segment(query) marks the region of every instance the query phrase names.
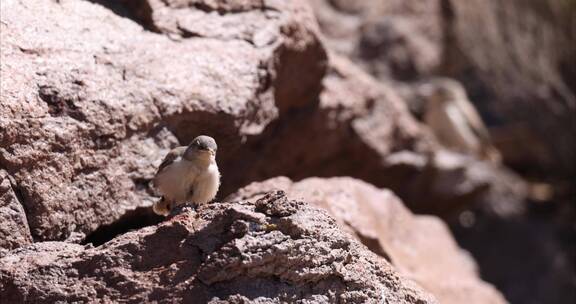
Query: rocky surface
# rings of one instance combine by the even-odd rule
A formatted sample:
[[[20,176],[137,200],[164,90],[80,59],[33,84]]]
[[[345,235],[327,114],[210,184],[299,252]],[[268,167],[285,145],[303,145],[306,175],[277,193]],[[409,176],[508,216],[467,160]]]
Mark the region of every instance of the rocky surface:
[[[430,155],[426,156],[404,151],[393,154],[387,158],[387,186],[394,190],[402,199],[409,202],[410,209],[418,213],[434,214],[441,215],[447,219],[452,219],[461,212],[468,209],[476,209],[488,215],[500,218],[513,218],[524,214],[526,207],[524,201],[527,191],[526,183],[515,173],[496,164],[480,160],[474,157],[439,149]]]
[[[220,144],[219,163],[225,176],[221,193],[225,195],[250,182],[283,175],[298,179],[310,176],[351,175],[397,191],[414,210],[444,215],[456,212],[492,187],[492,178],[470,183],[465,173],[458,182],[470,185],[453,192],[452,186],[427,187],[444,176],[453,181],[451,171],[438,166],[429,155],[439,151],[435,141],[410,114],[398,93],[392,86],[379,83],[341,55],[331,54],[328,60],[324,47],[317,38],[317,28],[310,9],[301,1],[275,2],[147,1],[97,2],[71,1],[38,3],[7,1],[2,12],[2,84],[0,134],[0,165],[11,177],[27,216],[32,236],[37,240],[63,240],[74,234],[89,234],[137,209],[149,207],[154,199],[148,184],[157,164],[169,148],[179,144],[186,144],[199,133],[211,134]],[[398,164],[397,151],[415,155]],[[472,162],[463,162],[464,171],[474,167]],[[430,166],[440,173],[431,175],[425,170]],[[409,184],[419,191],[402,189]],[[43,28],[55,28],[44,34]],[[34,17],[46,14],[48,18]]]
[[[17,195],[12,186],[13,183],[9,176],[4,170],[0,170],[0,223],[3,223],[0,226],[0,256],[4,253],[3,250],[9,250],[14,249],[20,246],[32,243],[32,237],[28,225],[25,211],[18,200]]]
[[[507,303],[499,292],[479,279],[475,263],[468,254],[459,248],[447,227],[441,220],[432,216],[419,216],[412,214],[394,194],[388,190],[377,188],[361,181],[350,178],[310,178],[297,182],[292,182],[289,178],[280,177],[247,186],[228,198],[230,200],[248,199],[253,200],[263,196],[268,191],[279,189],[285,191],[290,197],[301,199],[327,211],[345,231],[354,236],[372,251],[387,260],[403,275],[413,280],[436,296],[440,303]]]
[[[152,32],[104,6],[83,1],[6,1],[2,3],[1,30],[0,165],[15,181],[14,187],[20,194],[34,240],[63,240],[73,232],[90,233],[103,224],[111,223],[129,210],[151,204],[148,182],[166,150],[181,142],[185,144],[199,133],[211,134],[223,143],[222,151],[229,151],[248,136],[257,134],[282,111],[296,107],[308,100],[302,96],[317,91],[324,68],[324,51],[316,38],[314,23],[307,23],[311,12],[297,5],[272,3],[268,10],[247,4],[246,12],[254,22],[249,32],[237,33],[238,28],[228,26],[229,19],[242,17],[234,12],[214,14],[190,6],[190,14],[200,18],[198,23],[186,25],[187,31],[207,25],[202,20],[220,24],[222,36],[195,35],[174,40],[172,36]],[[293,77],[293,67],[306,64],[307,77]],[[244,34],[253,36],[254,41],[246,41]]]
[[[472,99],[487,121],[507,163],[518,168],[530,168],[532,174],[547,174],[564,179],[575,176],[573,152],[576,148],[576,143],[570,136],[575,130],[571,122],[576,113],[576,86],[574,82],[576,67],[573,58],[576,53],[576,28],[573,23],[575,8],[571,1],[553,0],[508,1],[504,4],[497,0],[465,2],[455,0],[433,1],[380,1],[360,2],[352,0],[311,0],[326,42],[332,49],[351,58],[365,70],[384,82],[417,81],[436,75],[450,76],[462,81]],[[524,145],[525,149],[517,149],[517,145]]]
[[[573,119],[576,114],[576,63],[573,58],[576,53],[576,28],[573,21],[576,16],[576,7],[573,1],[548,0],[544,1],[528,1],[518,0],[505,2],[476,0],[465,3],[451,0],[446,7],[446,51],[443,69],[444,73],[462,80],[469,90],[473,99],[482,109],[491,124],[501,127],[495,135],[505,152],[511,152],[508,162],[519,168],[532,168],[532,175],[543,171],[556,178],[571,179],[576,175],[576,164],[574,156],[576,142],[571,134],[576,132]],[[513,149],[518,144],[524,145],[526,149]]]
[[[575,51],[574,3],[558,0],[532,1],[451,1],[390,1],[314,0],[313,4],[326,44],[340,54],[348,56],[367,72],[385,83],[391,83],[408,103],[415,87],[437,76],[450,76],[462,82],[470,98],[485,119],[495,144],[502,154],[504,163],[531,180],[544,183],[527,187],[511,174],[504,171],[492,175],[488,180],[494,182],[493,191],[487,191],[488,184],[479,177],[486,176],[485,163],[465,161],[462,156],[434,156],[441,169],[426,164],[426,158],[414,153],[397,153],[389,162],[400,172],[388,176],[415,176],[415,179],[396,178],[401,188],[389,184],[414,211],[431,212],[421,206],[435,206],[435,212],[455,207],[467,209],[449,220],[459,242],[474,255],[479,262],[483,277],[496,284],[512,303],[570,303],[575,301],[574,245],[576,209],[574,202],[574,153],[576,146],[573,118],[576,114]],[[442,200],[442,195],[423,194],[429,190],[445,184],[454,185],[448,192],[454,199]],[[459,189],[469,189],[466,196],[453,196]],[[419,112],[418,104],[407,103],[412,112]],[[420,171],[418,163],[427,168],[425,174],[413,174]],[[527,191],[531,194],[528,202],[521,202]],[[481,204],[471,207],[470,201],[478,201],[479,196]],[[501,248],[506,254],[496,252],[491,248]],[[535,190],[549,188],[538,195]]]
[[[0,260],[0,298],[10,303],[96,302],[223,303],[437,303],[434,298],[408,279],[401,277],[391,265],[342,231],[335,221],[322,210],[311,206],[304,202],[290,199],[282,191],[273,191],[256,200],[204,205],[196,211],[185,208],[165,222],[120,236],[98,247],[84,246],[60,242],[42,242],[13,251]]]
[[[223,171],[227,172],[221,193],[228,194],[251,181],[256,181],[279,176],[287,176],[296,180],[311,176],[321,176],[325,177],[346,175],[362,179],[378,186],[393,189],[412,210],[439,215],[446,217],[453,216],[467,206],[480,205],[503,216],[517,215],[523,210],[522,201],[526,190],[523,181],[516,175],[500,167],[470,157],[444,151],[426,129],[412,117],[398,91],[391,85],[380,83],[342,56],[330,52],[327,73],[323,80],[323,88],[317,108],[293,112],[288,117],[280,115],[279,119],[268,126],[262,135],[250,140],[241,148],[236,151],[237,158],[222,163]]]
[[[450,221],[460,241],[478,257],[481,274],[502,288],[507,297],[517,303],[567,300],[574,281],[573,266],[555,235],[573,231],[571,216],[561,215],[568,228],[559,229],[542,219],[517,219],[535,210],[525,207],[526,184],[507,169],[467,156],[444,151],[424,126],[410,114],[412,86],[439,74],[460,79],[492,127],[499,125],[497,141],[507,163],[541,173],[554,171],[554,177],[563,180],[571,174],[570,118],[574,108],[570,38],[574,33],[564,1],[510,1],[501,6],[494,1],[471,1],[469,6],[449,0],[418,1],[278,0],[124,0],[2,1],[0,15],[0,250],[4,296],[15,301],[84,301],[92,296],[107,301],[139,302],[165,298],[174,287],[185,301],[190,294],[207,300],[238,302],[308,296],[303,302],[322,302],[342,296],[351,302],[373,297],[383,283],[388,301],[416,302],[430,298],[393,271],[414,280],[444,301],[457,303],[470,293],[476,301],[501,303],[501,295],[478,279],[473,262],[458,250],[442,225],[433,218],[412,216],[392,194],[354,181],[355,193],[313,180],[295,184],[286,181],[286,189],[331,212],[341,226],[382,257],[373,256],[343,233],[334,232],[352,244],[355,272],[323,267],[327,262],[304,254],[272,258],[257,250],[277,241],[300,249],[291,231],[279,230],[250,202],[207,206],[197,214],[189,210],[160,225],[148,208],[156,198],[148,183],[167,150],[202,133],[214,136],[220,145],[218,160],[223,177],[220,199],[248,183],[284,175],[297,180],[313,176],[351,176],[394,191],[413,212],[437,214]],[[199,274],[208,256],[204,250],[231,273]],[[312,234],[306,244],[327,243],[331,251],[344,248],[324,234]],[[342,203],[369,209],[370,214],[342,213]],[[250,226],[234,240],[253,214],[264,226]],[[258,295],[249,289],[260,282],[264,287]],[[245,252],[249,262],[239,261],[235,252]],[[571,190],[560,182],[565,202]],[[314,185],[324,190],[320,193],[303,191]],[[489,248],[506,248],[506,254],[495,254]],[[375,208],[383,200],[393,209]],[[176,249],[168,259],[164,245]],[[396,226],[395,215],[409,223]],[[212,230],[222,226],[226,239]],[[432,242],[422,239],[427,233],[436,235]],[[392,219],[381,223],[373,215]],[[287,281],[299,284],[295,289],[283,283]],[[356,273],[370,279],[360,283]],[[257,263],[271,261],[272,269]],[[70,289],[77,285],[79,299]],[[23,260],[26,271],[16,268]],[[529,126],[515,123],[534,120]],[[363,190],[376,198],[362,197]],[[561,136],[547,136],[547,129]],[[341,187],[344,180],[331,180]],[[381,257],[389,259],[395,271]]]
[[[337,52],[351,58],[365,70],[381,79],[390,79],[413,80],[433,73],[442,62],[444,33],[441,0],[420,1],[416,0],[366,1],[340,0],[310,0],[315,11],[327,45]]]
[[[243,163],[233,159],[231,166],[225,162],[222,165],[228,173],[225,181],[234,186],[229,188],[225,183],[223,193],[231,193],[244,183],[284,175],[296,179],[309,176],[312,171],[316,176],[351,175],[378,182],[381,180],[384,159],[394,151],[407,150],[423,153],[432,150],[433,141],[409,114],[401,99],[391,87],[381,85],[345,58],[334,54],[330,54],[327,73],[322,83],[323,87],[317,107],[292,113],[288,116],[281,116],[277,121],[270,125],[260,137],[246,143],[245,148],[236,152],[241,156]],[[234,167],[236,170],[226,170],[227,167]]]

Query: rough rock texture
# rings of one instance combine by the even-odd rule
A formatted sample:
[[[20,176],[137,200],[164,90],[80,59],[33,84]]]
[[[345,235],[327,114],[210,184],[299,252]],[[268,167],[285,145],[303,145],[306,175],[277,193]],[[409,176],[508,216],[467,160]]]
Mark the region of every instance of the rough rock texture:
[[[0,170],[0,255],[4,254],[2,250],[10,250],[25,244],[30,244],[32,240],[31,234],[28,225],[25,212],[22,206],[18,200],[17,195],[12,186],[12,182],[9,176],[4,170]]]
[[[153,200],[148,182],[166,150],[178,144],[186,144],[200,132],[214,136],[221,146],[218,160],[225,177],[221,193],[228,194],[253,181],[284,175],[297,179],[310,176],[350,175],[396,190],[406,199],[401,184],[421,185],[428,176],[422,169],[436,164],[427,156],[437,150],[434,141],[410,115],[394,87],[381,84],[343,57],[331,54],[328,64],[325,51],[317,36],[317,28],[310,9],[301,1],[97,1],[93,4],[83,1],[27,2],[7,1],[3,3],[2,22],[0,121],[0,164],[12,178],[27,216],[32,236],[38,240],[63,240],[76,233],[91,233],[103,225],[111,224],[136,208],[149,206]],[[458,210],[485,191],[488,179],[458,192],[448,188],[409,190],[409,194],[422,193],[426,201],[407,200],[412,208],[444,215]],[[404,151],[415,153],[414,163],[402,162],[399,174],[397,158],[389,159],[390,155]]]
[[[289,199],[279,190],[252,202],[215,203],[203,206],[196,212],[186,207],[165,223],[125,234],[99,247],[84,246],[59,242],[43,242],[13,251],[0,260],[0,298],[11,303],[23,303],[84,302],[89,301],[138,303],[156,301],[160,303],[383,303],[436,303],[435,299],[409,280],[399,276],[392,266],[342,231],[326,212],[302,202]]]
[[[320,101],[317,107],[292,113],[271,124],[261,136],[247,143],[244,148],[235,154],[241,155],[242,162],[233,159],[231,164],[223,163],[223,172],[227,172],[223,192],[230,193],[237,189],[237,185],[244,185],[248,182],[284,175],[296,179],[306,177],[312,173],[317,176],[351,175],[377,181],[382,174],[382,164],[385,157],[396,150],[429,151],[432,145],[425,132],[410,116],[399,97],[392,88],[378,85],[374,80],[343,57],[331,54],[327,74],[323,81],[323,91],[319,97]]]
[[[430,298],[394,273],[390,266],[338,231],[322,213],[296,203],[295,214],[265,217],[267,207],[256,210],[252,202],[205,206],[198,215],[188,210],[158,227],[151,227],[109,239],[128,230],[159,222],[149,215],[149,207],[155,198],[148,184],[165,151],[202,133],[215,137],[221,147],[218,158],[224,180],[221,197],[253,181],[283,175],[295,178],[350,175],[396,191],[413,210],[450,216],[480,200],[495,203],[481,205],[498,214],[514,214],[523,208],[515,204],[523,195],[523,184],[513,175],[470,158],[443,152],[423,126],[410,116],[397,86],[380,80],[412,80],[435,73],[437,67],[458,76],[464,66],[480,68],[475,54],[465,57],[463,63],[446,61],[445,45],[453,45],[470,30],[457,24],[468,12],[445,1],[311,1],[315,8],[330,7],[319,18],[327,37],[321,41],[312,11],[304,1],[256,0],[109,0],[80,1],[1,0],[0,23],[0,255],[5,257],[0,264],[1,299],[32,302],[79,301],[99,297],[104,302],[155,300],[185,301],[194,295],[206,300],[239,302],[310,296],[301,302],[326,302],[340,297],[349,302],[379,301],[416,303]],[[396,231],[376,237],[359,223],[342,223],[365,234],[361,240],[372,248],[377,238],[383,255],[443,299],[461,300],[463,293],[454,289],[457,284],[476,298],[502,300],[492,289],[477,281],[469,260],[454,252],[463,269],[451,269],[449,285],[439,284],[440,270],[407,271],[416,262],[390,240],[405,232],[372,220],[373,229]],[[174,288],[180,292],[179,299],[166,297]],[[102,244],[97,249],[69,242]],[[468,212],[459,218],[465,223],[473,221]],[[329,56],[325,45],[338,51]],[[475,74],[474,79],[486,80],[485,75]],[[344,266],[331,266],[334,261],[343,261]],[[350,262],[343,248],[352,251]],[[360,32],[358,40],[345,40]],[[471,54],[476,48],[463,43]],[[357,65],[341,55],[359,60]],[[423,221],[413,220],[413,230]],[[296,252],[301,247],[311,252]]]
[[[257,0],[237,1],[231,0],[218,1],[202,0],[180,0],[172,1],[150,0],[122,0],[129,13],[145,27],[150,30],[163,33],[176,40],[197,37],[216,39],[224,41],[234,40],[243,41],[258,49],[266,49],[273,54],[274,61],[262,64],[273,66],[267,72],[275,75],[261,75],[274,89],[274,101],[280,112],[304,106],[315,99],[320,89],[319,79],[323,76],[324,70],[325,51],[316,36],[318,31],[314,15],[303,0],[287,1],[269,0],[265,1]],[[117,9],[118,4],[113,1],[101,1],[99,2]]]
[[[327,45],[332,49],[351,58],[367,71],[382,79],[392,79],[411,80],[433,73],[442,61],[443,47],[442,43],[444,36],[440,0],[419,1],[415,0],[389,0],[365,1],[343,0],[310,0],[314,8]]]
[[[151,204],[148,182],[164,153],[179,142],[185,144],[199,133],[208,133],[224,143],[222,151],[230,151],[248,136],[257,134],[283,110],[305,105],[303,96],[317,91],[325,68],[324,51],[315,36],[315,25],[310,20],[310,11],[296,2],[269,4],[266,9],[248,4],[256,1],[246,1],[245,13],[232,11],[209,12],[201,0],[198,5],[181,8],[199,21],[185,24],[186,31],[201,30],[209,23],[211,28],[220,27],[216,36],[184,35],[179,39],[148,31],[129,19],[123,18],[104,6],[83,1],[2,1],[1,19],[0,164],[14,180],[28,219],[33,238],[40,240],[63,240],[73,232],[89,233],[101,225],[111,223],[128,210]],[[242,22],[242,14],[248,14],[254,23],[243,32],[228,22]],[[306,77],[293,77],[293,67],[305,64]],[[303,89],[292,93],[293,86]],[[222,159],[234,155],[222,153]],[[254,38],[247,42],[245,34]]]
[[[350,178],[310,178],[294,183],[287,178],[280,177],[247,186],[229,197],[230,200],[261,198],[268,190],[281,189],[291,197],[300,199],[327,210],[346,231],[355,237],[375,253],[385,258],[402,274],[412,279],[436,296],[440,303],[506,303],[502,295],[491,286],[481,281],[478,277],[475,263],[468,254],[461,250],[455,242],[445,224],[434,216],[414,216],[394,194],[387,190],[379,189],[358,180]]]

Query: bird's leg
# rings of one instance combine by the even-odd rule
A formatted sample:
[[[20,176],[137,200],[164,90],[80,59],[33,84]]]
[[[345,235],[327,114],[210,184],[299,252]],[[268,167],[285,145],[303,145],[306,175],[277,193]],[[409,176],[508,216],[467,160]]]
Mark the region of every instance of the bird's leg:
[[[188,193],[187,203],[189,206],[190,204],[196,213],[197,210],[197,205],[196,203],[192,201],[194,193],[194,188],[192,187],[190,187],[190,189]]]
[[[191,201],[193,199],[194,193],[194,188],[192,187],[191,186],[188,192],[187,201]]]
[[[170,211],[171,214],[176,214],[180,213],[185,210],[185,209],[190,208],[195,212],[196,212],[196,208],[195,204],[187,203],[183,203],[185,204],[180,204],[173,207]]]

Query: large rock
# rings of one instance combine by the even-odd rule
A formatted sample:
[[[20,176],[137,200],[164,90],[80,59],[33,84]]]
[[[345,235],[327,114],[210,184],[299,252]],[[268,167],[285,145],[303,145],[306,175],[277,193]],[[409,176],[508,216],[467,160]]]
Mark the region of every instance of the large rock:
[[[366,71],[385,82],[421,80],[434,75],[451,76],[463,82],[471,98],[491,128],[493,136],[507,163],[532,174],[546,173],[560,179],[569,179],[576,175],[573,152],[576,148],[572,135],[576,131],[572,122],[576,112],[576,65],[573,59],[576,53],[576,29],[574,22],[576,7],[573,2],[558,0],[516,0],[503,2],[495,0],[477,0],[466,2],[456,0],[400,1],[311,0],[326,43],[330,48],[349,57]]]
[[[327,44],[338,52],[351,57],[353,61],[382,82],[389,83],[398,80],[418,80],[414,83],[397,83],[393,86],[404,96],[415,94],[411,85],[427,81],[430,75],[455,77],[466,86],[467,92],[487,123],[494,142],[503,155],[504,163],[533,178],[553,185],[552,189],[538,185],[531,191],[540,203],[530,204],[522,203],[528,189],[518,177],[504,170],[493,170],[490,165],[463,156],[440,153],[429,158],[413,151],[399,151],[386,159],[390,167],[383,176],[390,178],[386,185],[370,182],[393,189],[412,210],[419,212],[458,212],[458,216],[449,218],[461,244],[475,255],[486,279],[495,284],[512,301],[518,303],[558,302],[561,297],[566,303],[574,302],[573,244],[575,215],[574,194],[574,132],[576,66],[574,62],[576,29],[573,23],[575,10],[573,2],[560,0],[528,1],[402,1],[400,6],[394,1],[316,0],[312,2]],[[414,50],[409,47],[416,39],[427,42]],[[436,55],[413,58],[417,51]],[[493,252],[493,248],[507,248],[506,254]],[[471,206],[470,201],[483,202],[477,206]],[[361,56],[371,51],[378,56]],[[527,237],[534,231],[538,231],[537,237]],[[541,279],[535,280],[533,273],[538,273]],[[423,64],[425,58],[437,58]],[[381,9],[387,5],[397,10]],[[399,66],[420,68],[398,69]],[[368,25],[382,23],[378,28]],[[396,29],[409,28],[405,33]]]
[[[421,155],[408,151],[400,151],[389,156],[386,160],[386,186],[394,190],[409,205],[411,210],[418,213],[436,214],[452,220],[464,210],[474,209],[487,215],[502,218],[515,218],[524,214],[526,210],[525,201],[527,190],[527,186],[524,180],[506,168],[469,156],[442,149],[439,149],[428,155]]]
[[[317,94],[324,69],[324,50],[316,38],[316,29],[307,7],[297,4],[270,4],[264,8],[248,4],[241,15],[234,10],[214,12],[205,11],[211,1],[194,1],[198,5],[179,9],[174,14],[195,16],[198,22],[186,22],[186,31],[201,32],[208,24],[214,35],[184,35],[176,40],[171,33],[160,34],[148,31],[137,23],[121,16],[122,9],[101,1],[110,8],[85,1],[3,1],[1,10],[0,165],[14,179],[34,240],[63,240],[73,232],[90,233],[102,225],[111,223],[129,210],[152,204],[148,183],[165,151],[179,143],[186,144],[195,136],[202,133],[210,134],[223,143],[221,151],[231,151],[248,136],[259,134],[280,112],[307,105],[307,94]],[[252,25],[244,31],[232,25],[250,19]],[[297,67],[306,77],[293,77]],[[224,159],[235,155],[224,152],[219,156]],[[250,42],[244,35],[252,35]]]
[[[176,40],[197,37],[216,39],[225,41],[234,40],[247,42],[255,48],[273,52],[274,61],[262,62],[261,68],[274,67],[266,71],[262,71],[262,81],[274,87],[275,102],[280,112],[303,106],[316,99],[320,88],[319,80],[324,74],[323,64],[326,55],[323,47],[317,37],[318,30],[313,12],[306,6],[306,1],[298,0],[288,1],[262,0],[233,1],[187,0],[164,1],[158,0],[122,0],[130,15],[146,28],[152,31],[163,33]],[[98,1],[106,5],[118,9],[118,3],[114,1]],[[273,77],[265,72],[274,73]]]
[[[328,70],[323,82],[323,88],[317,108],[298,111],[286,116],[280,115],[279,119],[268,126],[262,135],[250,140],[236,152],[237,157],[221,163],[224,174],[223,194],[228,194],[250,181],[257,181],[278,176],[287,176],[296,180],[312,176],[350,176],[367,181],[377,186],[389,188],[396,192],[412,210],[450,217],[470,206],[488,201],[487,208],[502,216],[516,215],[524,210],[521,202],[525,194],[525,186],[521,179],[504,169],[470,157],[444,151],[436,142],[425,127],[412,117],[404,101],[393,86],[379,82],[342,56],[330,52]]]
[[[222,164],[225,174],[223,192],[229,194],[248,182],[266,179],[281,175],[297,179],[312,176],[350,175],[380,184],[385,175],[383,171],[385,158],[395,151],[407,150],[422,154],[432,150],[434,145],[425,131],[410,115],[401,99],[393,88],[379,83],[344,57],[330,53],[328,70],[323,82],[323,90],[319,97],[319,103],[316,107],[293,112],[289,115],[280,116],[278,120],[268,126],[261,136],[249,140],[243,148],[237,152],[238,157]]]
[[[458,175],[458,182],[469,186],[453,191],[446,187],[404,189],[404,185],[427,185],[444,176],[453,181],[451,171],[438,168],[439,174],[429,175],[426,170],[436,164],[430,156],[439,149],[422,126],[412,118],[403,101],[392,86],[379,83],[345,58],[335,54],[330,56],[326,75],[326,54],[316,35],[317,29],[309,9],[301,1],[222,1],[96,1],[101,5],[72,0],[56,3],[31,1],[29,6],[8,0],[2,11],[2,76],[0,136],[0,164],[14,180],[34,238],[38,240],[62,240],[74,233],[91,233],[103,225],[110,224],[136,208],[149,206],[153,200],[148,183],[165,151],[178,144],[186,144],[200,132],[215,136],[220,145],[219,163],[224,174],[222,193],[226,195],[251,182],[284,174],[297,179],[312,176],[350,175],[395,190],[403,197],[423,195],[405,200],[416,210],[444,215],[458,210],[485,191],[484,181],[468,183],[468,175]],[[406,151],[413,154],[412,163],[397,163],[397,153]],[[40,31],[45,28],[51,29],[47,34]]]
[[[366,1],[342,0],[310,0],[313,6],[326,43],[332,49],[351,58],[367,71],[381,79],[390,79],[413,80],[423,76],[432,74],[442,62],[444,31],[443,26],[441,0],[420,1],[416,0],[388,0]]]
[[[535,0],[491,1],[477,0],[464,2],[455,0],[446,1],[446,52],[442,72],[462,80],[467,87],[474,102],[478,104],[492,123],[501,127],[495,135],[510,163],[532,174],[543,172],[556,178],[573,180],[576,175],[576,163],[574,153],[576,146],[573,135],[576,131],[573,121],[576,114],[576,63],[574,59],[576,52],[576,27],[573,20],[576,16],[576,6],[573,1],[549,0]]]
[[[60,242],[43,242],[15,250],[0,260],[0,298],[8,303],[99,302],[164,303],[382,303],[437,303],[434,298],[408,279],[401,277],[391,265],[344,232],[326,212],[302,202],[288,199],[283,192],[272,192],[257,200],[203,205],[195,212],[188,207],[162,224],[127,233],[96,248]]]
[[[263,196],[266,192],[275,189],[282,189],[291,197],[298,198],[324,209],[351,235],[355,237],[374,252],[387,260],[402,274],[412,279],[436,296],[441,303],[506,303],[502,295],[490,285],[485,283],[479,279],[475,263],[468,254],[458,247],[446,226],[441,220],[432,216],[416,216],[411,213],[394,194],[387,190],[379,189],[358,180],[350,178],[310,178],[294,183],[287,178],[281,177],[249,185],[228,198],[230,200],[245,199],[253,200]]]
[[[576,303],[576,272],[574,253],[576,210],[574,181],[576,177],[575,139],[576,95],[576,6],[574,1],[540,0],[485,1],[477,0],[463,2],[450,0],[446,8],[447,32],[445,62],[442,73],[458,78],[465,84],[471,97],[493,126],[493,137],[508,164],[533,179],[550,183],[553,191],[544,202],[532,204],[530,213],[522,219],[513,221],[477,216],[474,227],[457,227],[457,235],[462,245],[473,253],[483,271],[483,276],[498,286],[512,303]],[[494,247],[507,254],[495,254]]]

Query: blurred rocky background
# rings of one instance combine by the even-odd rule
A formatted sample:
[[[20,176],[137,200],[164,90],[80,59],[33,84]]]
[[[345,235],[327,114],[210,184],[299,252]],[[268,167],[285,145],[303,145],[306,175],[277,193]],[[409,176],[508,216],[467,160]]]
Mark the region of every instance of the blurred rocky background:
[[[576,302],[576,154],[576,41],[576,2],[569,0],[384,0],[364,1],[342,0],[93,0],[2,0],[0,10],[0,298],[5,303],[103,302],[320,303],[572,303]],[[152,214],[150,206],[158,198],[149,182],[166,151],[202,133],[215,137],[219,145],[218,162],[223,176],[218,201],[195,210],[186,207],[166,220]]]

